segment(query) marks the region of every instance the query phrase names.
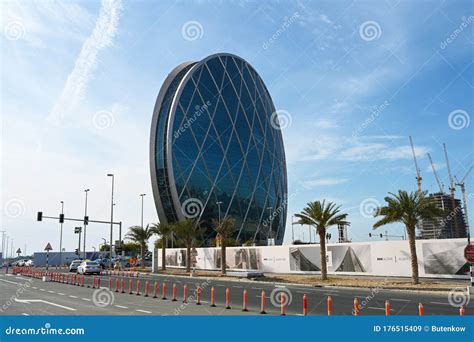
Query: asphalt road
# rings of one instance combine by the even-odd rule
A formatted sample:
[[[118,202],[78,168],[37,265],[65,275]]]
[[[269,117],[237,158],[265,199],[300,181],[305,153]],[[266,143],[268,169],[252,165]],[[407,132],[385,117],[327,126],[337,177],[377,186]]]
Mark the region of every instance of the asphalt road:
[[[459,315],[459,308],[450,303],[448,293],[405,291],[377,289],[295,286],[283,286],[255,281],[209,279],[178,276],[169,276],[153,274],[130,278],[124,276],[125,293],[121,293],[121,277],[100,275],[101,290],[92,287],[93,276],[85,276],[84,287],[55,282],[47,282],[29,277],[0,274],[0,315],[260,315],[261,295],[264,289],[266,296],[265,313],[272,315],[279,315],[281,310],[280,301],[282,290],[287,298],[286,315],[301,315],[303,311],[303,297],[305,293],[308,301],[307,311],[308,315],[327,315],[327,297],[332,296],[333,315],[353,315],[354,297],[359,299],[360,315],[385,315],[385,301],[390,300],[390,315],[418,315],[418,303],[423,303],[425,315]],[[470,298],[464,293],[457,293],[450,302],[466,302]],[[242,312],[243,289],[247,290],[248,300],[248,312]],[[201,289],[201,305],[197,305],[195,289],[199,285]],[[210,307],[210,295],[212,286],[215,290],[215,307]],[[465,304],[466,316],[474,311],[473,303]],[[230,293],[230,309],[225,308],[226,288]],[[161,299],[163,282],[167,285],[167,300]],[[173,283],[177,288],[177,301],[171,301]],[[183,285],[187,285],[187,303],[183,303]],[[154,282],[158,283],[158,298],[153,298]],[[145,298],[145,287],[147,279],[149,283],[149,296]],[[115,280],[119,279],[119,292],[115,292]],[[133,294],[129,294],[129,282],[131,278]],[[138,280],[140,280],[140,295],[136,294]],[[111,278],[112,291],[107,290]]]

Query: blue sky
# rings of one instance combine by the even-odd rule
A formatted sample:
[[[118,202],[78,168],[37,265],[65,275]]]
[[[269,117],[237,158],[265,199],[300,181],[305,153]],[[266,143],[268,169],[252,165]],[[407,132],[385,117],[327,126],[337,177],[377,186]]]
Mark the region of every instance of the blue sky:
[[[283,132],[287,160],[290,198],[286,242],[291,240],[291,214],[300,211],[308,201],[322,199],[336,201],[350,216],[349,237],[355,241],[367,240],[374,220],[366,214],[391,191],[416,189],[415,172],[408,137],[413,136],[423,180],[423,189],[436,192],[438,188],[425,154],[430,151],[444,185],[449,184],[441,143],[447,143],[453,174],[462,177],[473,162],[473,54],[474,11],[470,1],[185,1],[107,1],[101,2],[5,1],[1,3],[2,49],[1,72],[2,166],[2,220],[0,228],[14,238],[14,246],[39,251],[49,240],[58,251],[59,225],[54,221],[34,222],[37,210],[56,216],[63,199],[67,216],[82,217],[84,208],[84,189],[90,188],[89,211],[91,217],[108,220],[110,200],[110,171],[116,174],[116,216],[126,227],[140,222],[140,193],[147,193],[145,204],[145,222],[157,222],[157,217],[152,199],[148,163],[148,138],[153,106],[162,82],[170,70],[184,61],[201,59],[217,51],[238,54],[252,64],[266,83],[275,104],[286,123]],[[91,225],[88,234],[88,250],[108,235],[108,226]],[[77,244],[73,231],[75,224],[64,225],[64,247],[71,251]],[[295,237],[308,239],[308,229],[295,226]],[[392,234],[401,235],[403,229],[396,225],[386,228]],[[473,189],[472,176],[466,180],[468,195]],[[471,204],[470,217],[474,217]]]

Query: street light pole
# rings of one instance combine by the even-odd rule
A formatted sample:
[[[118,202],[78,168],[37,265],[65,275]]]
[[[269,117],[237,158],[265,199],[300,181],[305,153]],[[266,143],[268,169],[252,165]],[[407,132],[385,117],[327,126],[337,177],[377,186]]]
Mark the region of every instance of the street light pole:
[[[60,261],[59,263],[61,267],[62,265],[62,248],[63,230],[63,223],[60,223]],[[61,205],[61,213],[63,216],[64,212],[64,201],[60,201]]]
[[[1,246],[2,250],[1,248],[2,254],[2,259],[6,257],[5,254],[5,244],[4,246],[5,235],[6,231],[0,231],[1,234],[2,232],[2,242]]]
[[[83,248],[83,255],[84,261],[86,258],[86,237],[87,225],[85,221],[84,222],[84,229]],[[87,214],[88,196],[88,191],[89,193],[90,189],[86,189],[84,190],[85,194],[85,210],[84,215],[86,218]]]
[[[221,201],[220,201],[216,202],[216,203],[218,207],[218,217],[219,227],[221,223],[221,205],[223,202]]]
[[[112,250],[113,230],[113,212],[114,202],[113,198],[114,194],[114,174],[107,174],[108,177],[112,177],[111,199],[111,217],[110,236],[110,243],[109,248],[110,254],[109,252],[110,258],[110,263],[112,263]]]
[[[141,224],[142,230],[144,225],[143,220],[143,212],[144,200],[144,196],[147,194],[142,193],[144,194],[140,194],[141,200]]]
[[[12,259],[14,257],[13,248],[13,243],[14,239],[11,239],[11,247],[10,252]]]

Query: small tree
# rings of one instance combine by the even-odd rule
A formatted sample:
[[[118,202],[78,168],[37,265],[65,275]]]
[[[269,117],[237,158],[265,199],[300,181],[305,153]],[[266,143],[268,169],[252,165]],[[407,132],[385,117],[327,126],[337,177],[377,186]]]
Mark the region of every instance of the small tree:
[[[226,217],[222,220],[212,219],[213,227],[217,234],[220,239],[221,249],[221,274],[224,275],[226,274],[226,248],[233,234],[235,223],[235,219],[230,217]],[[216,239],[217,241],[217,236]]]
[[[425,196],[426,192],[417,191],[409,194],[407,191],[399,190],[397,194],[391,193],[384,199],[387,205],[376,210],[375,216],[384,216],[372,226],[375,229],[387,224],[399,222],[403,223],[407,232],[411,257],[412,279],[413,284],[419,284],[418,263],[415,238],[416,226],[424,220],[436,220],[442,218],[446,213],[442,209],[437,207],[433,199]]]
[[[133,226],[129,228],[129,231],[126,236],[130,240],[140,244],[141,263],[143,268],[145,265],[145,253],[147,249],[147,245],[148,241],[153,234],[153,231],[150,229],[148,225],[144,228],[140,226]]]
[[[195,239],[200,236],[200,232],[199,223],[191,219],[185,219],[185,220],[177,222],[175,228],[175,232],[178,238],[185,244],[186,248],[186,272],[191,272],[191,249],[193,245]]]
[[[161,236],[162,261],[162,271],[166,270],[166,250],[168,239],[171,239],[174,231],[175,229],[174,225],[170,224],[160,223],[156,223],[158,224],[153,224],[151,229],[153,233],[158,235]]]
[[[300,214],[295,214],[299,219],[298,223],[301,224],[311,225],[315,227],[319,236],[320,242],[321,273],[322,280],[327,280],[327,271],[326,248],[326,230],[331,226],[341,224],[349,224],[346,220],[347,214],[340,212],[340,206],[336,206],[332,201],[326,203],[325,200],[321,201],[309,202]]]

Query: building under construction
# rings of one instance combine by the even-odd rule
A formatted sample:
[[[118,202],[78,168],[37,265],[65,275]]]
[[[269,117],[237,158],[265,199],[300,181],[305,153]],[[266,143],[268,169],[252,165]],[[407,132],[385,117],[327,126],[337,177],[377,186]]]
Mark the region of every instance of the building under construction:
[[[468,230],[461,202],[459,199],[455,199],[454,202],[455,208],[453,208],[453,201],[451,196],[445,193],[437,192],[439,193],[429,194],[429,197],[434,199],[437,206],[447,212],[446,218],[435,221],[429,220],[424,220],[419,228],[420,238],[423,239],[437,239],[460,238],[466,238]]]

